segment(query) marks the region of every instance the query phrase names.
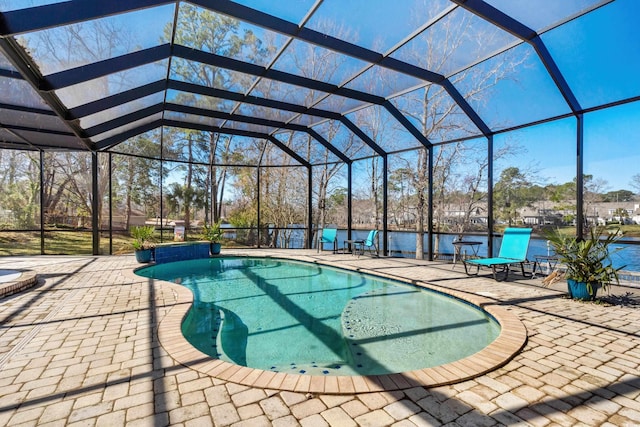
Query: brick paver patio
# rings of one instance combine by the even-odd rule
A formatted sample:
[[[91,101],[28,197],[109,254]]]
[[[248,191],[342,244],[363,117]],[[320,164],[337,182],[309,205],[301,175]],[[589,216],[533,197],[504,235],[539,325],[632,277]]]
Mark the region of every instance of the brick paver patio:
[[[457,384],[433,388],[413,387],[401,390],[340,395],[286,391],[242,385],[212,377],[174,360],[158,340],[158,326],[178,302],[176,293],[170,287],[130,274],[137,265],[133,256],[0,258],[0,269],[30,269],[38,272],[39,285],[0,300],[0,425],[143,426],[179,425],[190,426],[458,426],[537,425],[640,426],[640,308],[631,306],[610,306],[570,301],[560,291],[541,288],[537,279],[500,284],[487,277],[469,278],[452,265],[402,259],[377,259],[301,251],[250,251],[250,253],[314,260],[426,282],[457,291],[478,294],[516,315],[527,328],[528,340],[524,349],[500,369]]]

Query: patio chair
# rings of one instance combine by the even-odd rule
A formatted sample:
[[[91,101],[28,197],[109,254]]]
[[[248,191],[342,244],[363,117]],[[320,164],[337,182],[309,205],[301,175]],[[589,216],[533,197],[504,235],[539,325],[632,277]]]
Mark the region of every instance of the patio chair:
[[[320,231],[318,245],[318,251],[324,250],[324,246],[326,243],[333,244],[333,253],[337,252],[337,228],[325,228]]]
[[[463,260],[466,275],[478,275],[480,267],[488,267],[492,269],[493,277],[496,281],[502,281],[498,279],[498,267],[504,272],[504,280],[507,280],[509,272],[510,265],[515,264],[520,264],[523,276],[526,276],[524,268],[524,263],[529,261],[526,259],[532,229],[528,228],[506,228],[504,232],[498,257],[473,259],[467,259]],[[476,266],[475,274],[469,271],[470,266]]]
[[[373,256],[373,251],[375,248],[375,254],[378,255],[377,236],[379,230],[371,230],[368,235],[367,239],[357,242],[360,247],[360,252],[362,255],[367,248]]]
[[[376,256],[378,254],[377,241],[377,230],[371,230],[368,235],[366,240],[360,239],[352,239],[344,240],[344,247],[343,252],[346,253],[351,249],[351,253],[354,254],[360,255],[364,254],[365,249],[369,249],[370,253],[373,254],[372,248],[375,249]]]

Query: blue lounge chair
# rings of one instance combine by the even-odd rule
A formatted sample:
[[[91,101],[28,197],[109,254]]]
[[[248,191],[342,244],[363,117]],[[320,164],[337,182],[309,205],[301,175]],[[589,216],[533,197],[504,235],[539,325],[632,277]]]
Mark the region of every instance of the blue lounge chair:
[[[513,264],[520,264],[523,276],[525,276],[524,263],[529,261],[526,259],[532,229],[528,228],[506,228],[504,232],[498,257],[479,259],[471,259],[463,260],[463,264],[467,275],[477,275],[481,267],[491,267],[494,279],[500,281],[497,276],[499,266],[505,274],[503,280],[507,280],[509,272],[509,266]],[[468,266],[476,266],[475,273],[470,272]]]
[[[324,244],[328,243],[333,245],[333,253],[336,253],[337,249],[337,228],[325,228],[320,231],[318,249],[319,251],[324,250]]]
[[[360,239],[352,239],[344,241],[344,253],[347,253],[349,246],[352,250],[352,253],[355,254],[360,255],[364,254],[365,249],[369,249],[370,253],[373,254],[373,249],[375,249],[376,256],[378,254],[377,239],[378,230],[371,230],[367,236],[366,240]]]
[[[376,255],[378,255],[377,238],[378,230],[371,230],[368,235],[367,240],[362,240],[357,242],[360,247],[360,253],[364,254],[365,249],[369,250],[372,255],[375,248]]]

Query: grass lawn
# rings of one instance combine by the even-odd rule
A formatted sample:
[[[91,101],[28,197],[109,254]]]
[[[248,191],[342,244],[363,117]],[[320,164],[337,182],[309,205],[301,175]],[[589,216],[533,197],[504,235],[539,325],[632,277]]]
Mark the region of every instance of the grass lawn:
[[[640,225],[626,225],[610,224],[605,227],[609,232],[614,232],[619,229],[622,233],[624,237],[640,237]],[[575,227],[560,227],[560,232],[564,234],[571,235],[575,235]]]
[[[45,231],[45,255],[92,255],[92,233],[88,231],[64,230],[62,231]],[[0,256],[13,256],[40,255],[40,231],[24,232],[0,232]],[[117,233],[113,232],[113,254],[133,253],[132,239],[128,233]],[[100,240],[100,255],[109,255],[109,233],[101,233]],[[173,235],[165,232],[164,241],[168,242],[172,241]],[[156,231],[155,242],[161,242],[160,232]],[[194,234],[189,240],[200,240],[200,235]]]
[[[88,231],[65,230],[63,231],[45,231],[45,255],[92,255],[92,233]],[[0,231],[0,256],[13,256],[40,255],[40,231],[22,232]],[[133,253],[133,249],[131,244],[132,238],[126,233],[113,233],[113,254]],[[625,237],[640,237],[640,225],[627,225],[619,226],[614,224],[606,227],[613,232],[620,227]],[[100,244],[100,255],[109,255],[109,233],[101,233]],[[560,230],[569,234],[575,233],[575,227],[567,227]],[[164,242],[170,242],[174,236],[165,233]],[[156,232],[155,242],[160,242],[160,233]],[[195,234],[188,240],[197,240],[201,237]],[[244,246],[236,243],[230,246]],[[231,242],[226,242],[227,246]]]
[[[92,255],[92,233],[88,231],[47,231],[45,234],[45,254],[50,255]],[[40,232],[0,232],[0,256],[38,255],[41,253],[40,242]],[[113,254],[132,252],[131,241],[131,237],[113,233]],[[108,234],[102,233],[100,241],[100,254],[105,255],[109,255],[109,243]]]

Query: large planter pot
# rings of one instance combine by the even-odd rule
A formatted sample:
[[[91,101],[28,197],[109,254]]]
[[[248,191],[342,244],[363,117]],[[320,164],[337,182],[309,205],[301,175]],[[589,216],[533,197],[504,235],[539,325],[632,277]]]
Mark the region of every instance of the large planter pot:
[[[589,292],[589,288],[585,282],[578,282],[572,279],[567,279],[568,288],[569,294],[573,299],[582,300],[587,300],[591,301],[595,300],[597,291],[600,286],[601,285],[597,283],[591,284],[591,288],[592,292]]]
[[[212,255],[216,255],[220,254],[221,250],[221,243],[210,243],[210,254]]]
[[[150,249],[147,249],[143,250],[136,250],[135,253],[136,261],[140,263],[147,263],[151,262],[152,256],[152,250]]]

